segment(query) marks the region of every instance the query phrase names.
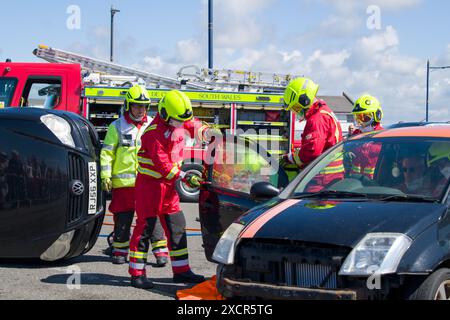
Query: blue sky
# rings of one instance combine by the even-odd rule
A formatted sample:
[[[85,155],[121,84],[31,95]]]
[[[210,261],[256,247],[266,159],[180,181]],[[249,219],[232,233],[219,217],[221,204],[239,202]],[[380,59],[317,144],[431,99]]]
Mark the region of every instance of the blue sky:
[[[435,64],[450,64],[450,20],[447,16],[450,11],[450,2],[443,0],[215,0],[215,67],[301,74],[309,76],[321,85],[321,92],[325,94],[339,94],[344,91],[354,96],[369,92],[379,97],[383,104],[388,122],[403,120],[422,120],[425,100],[425,65],[428,58]],[[172,77],[180,67],[188,64],[207,65],[207,0],[126,1],[44,0],[39,2],[18,0],[13,2],[3,0],[0,24],[4,30],[0,47],[0,61],[10,57],[15,61],[40,61],[32,55],[32,51],[39,43],[100,58],[109,59],[109,10],[112,4],[122,11],[116,15],[116,62],[146,69]],[[432,119],[450,119],[450,70],[432,72],[431,97]],[[381,30],[369,30],[365,24],[369,16],[366,11],[370,4],[378,5],[381,15]],[[81,11],[81,29],[69,30],[65,24],[70,15],[65,12],[70,5],[78,5]]]

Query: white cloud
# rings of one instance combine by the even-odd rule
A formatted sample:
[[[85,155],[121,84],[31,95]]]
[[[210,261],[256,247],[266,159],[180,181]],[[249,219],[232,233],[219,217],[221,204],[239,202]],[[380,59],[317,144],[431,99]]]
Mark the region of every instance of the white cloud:
[[[369,5],[376,5],[380,6],[381,9],[393,10],[397,10],[404,9],[416,6],[422,2],[422,0],[365,0],[366,4]]]
[[[374,5],[379,6],[383,10],[398,10],[405,9],[416,6],[422,2],[422,0],[323,0],[321,1],[336,8],[337,11],[341,13],[353,13],[357,10],[367,6]]]
[[[401,121],[417,121],[425,119],[425,61],[399,53],[400,40],[396,31],[393,27],[388,27],[385,31],[376,33],[369,37],[363,37],[354,42],[353,46],[339,50],[316,50],[308,55],[298,50],[287,51],[278,49],[275,45],[269,45],[261,49],[246,49],[242,50],[223,48],[216,51],[216,60],[218,65],[225,69],[231,69],[305,75],[316,81],[321,86],[320,93],[327,95],[340,95],[343,91],[355,98],[364,93],[370,93],[378,97],[382,102],[385,112],[386,123]],[[431,120],[450,120],[450,94],[448,89],[450,84],[450,76],[444,72],[433,72],[430,88],[431,95],[430,102],[430,110]],[[159,55],[149,56],[143,59],[143,63],[139,66],[147,70],[164,75],[175,76],[179,68],[194,59],[199,57],[194,49],[196,41],[187,40],[179,43],[177,47],[182,48],[187,52],[184,58],[174,59],[165,59]],[[441,56],[446,57],[448,52]]]
[[[146,57],[144,58],[144,62],[146,65],[147,70],[161,70],[166,64],[166,62],[165,64],[160,56],[155,56],[157,57]]]
[[[341,67],[346,60],[350,57],[350,53],[346,50],[343,50],[339,52],[329,53],[324,53],[320,50],[316,50],[308,60],[308,63],[326,69],[332,69]]]
[[[181,62],[186,63],[197,63],[202,60],[203,56],[204,48],[201,43],[194,39],[183,40],[178,42],[176,47],[176,55]]]
[[[277,0],[216,0],[215,5],[215,25],[216,31],[214,59],[217,68],[292,74],[309,76],[321,85],[320,94],[339,95],[344,91],[355,98],[364,93],[371,93],[380,99],[385,110],[385,118],[388,123],[399,121],[415,121],[425,119],[425,61],[414,56],[414,53],[406,54],[401,53],[401,39],[394,26],[388,26],[380,31],[372,31],[368,34],[361,34],[359,28],[366,17],[366,6],[370,4],[379,5],[382,10],[394,10],[407,8],[419,4],[420,0],[379,1],[333,0],[322,0],[334,6],[335,10],[324,22],[318,22],[318,29],[295,34],[296,38],[305,40],[316,39],[321,42],[317,45],[310,43],[305,47],[313,51],[307,53],[297,41],[291,41],[287,43],[296,43],[296,47],[280,46],[278,39],[267,36],[268,25],[263,21],[258,20],[258,15]],[[176,44],[173,56],[166,56],[155,50],[147,51],[135,66],[158,74],[174,77],[181,67],[190,64],[196,64],[205,68],[206,54],[205,41],[194,36],[180,41]],[[450,120],[450,94],[449,90],[450,78],[448,71],[432,72],[430,87],[430,111],[432,120]],[[432,60],[432,64],[450,65],[450,44],[443,51],[442,55]],[[341,37],[342,45],[336,46],[328,46],[329,41],[334,41],[336,37]],[[362,16],[354,16],[356,9]],[[363,31],[368,32],[364,25]]]
[[[215,43],[218,47],[233,48],[247,48],[257,44],[263,39],[265,33],[264,24],[258,21],[258,14],[271,5],[275,0],[217,0],[214,2],[215,28]]]
[[[375,34],[371,36],[367,37],[363,37],[360,41],[361,50],[366,53],[371,54],[384,51],[390,48],[395,47],[399,45],[399,40],[398,35],[396,31],[392,26],[388,26],[385,32]]]

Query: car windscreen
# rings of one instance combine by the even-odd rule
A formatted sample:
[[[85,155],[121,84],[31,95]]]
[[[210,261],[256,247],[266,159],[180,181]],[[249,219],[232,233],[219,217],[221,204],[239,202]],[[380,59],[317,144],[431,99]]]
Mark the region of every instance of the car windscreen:
[[[0,109],[2,108],[9,107],[15,90],[17,84],[17,80],[16,78],[12,78],[0,77]]]
[[[346,141],[335,148],[310,167],[294,188],[291,197],[308,194],[347,195],[360,196],[390,199],[403,199],[439,201],[444,197],[450,182],[450,139],[428,138],[365,138]]]
[[[269,155],[265,149],[260,145],[252,141],[235,137],[228,137],[224,142],[215,148],[214,164],[210,168],[210,175],[213,186],[249,194],[252,185],[258,182],[267,182],[278,188],[284,188],[288,183],[288,178],[285,172],[278,166],[278,157]]]

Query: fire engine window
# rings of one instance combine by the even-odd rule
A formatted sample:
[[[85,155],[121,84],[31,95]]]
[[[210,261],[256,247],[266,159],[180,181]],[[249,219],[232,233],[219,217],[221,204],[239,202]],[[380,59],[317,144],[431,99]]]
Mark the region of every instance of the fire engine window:
[[[61,79],[29,79],[26,85],[25,84],[24,92],[22,97],[21,106],[38,107],[48,109],[52,109],[59,105],[61,101]]]
[[[17,79],[15,78],[0,78],[0,109],[5,107],[9,107],[14,93],[15,88],[17,84]]]

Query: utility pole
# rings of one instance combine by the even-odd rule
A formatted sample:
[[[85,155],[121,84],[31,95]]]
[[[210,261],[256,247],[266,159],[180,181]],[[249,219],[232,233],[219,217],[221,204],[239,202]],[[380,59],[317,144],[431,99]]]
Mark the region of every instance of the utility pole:
[[[111,8],[111,32],[110,49],[110,61],[113,62],[113,50],[114,32],[114,15],[119,12],[121,11],[116,9],[115,9],[113,5]]]
[[[430,74],[430,70],[437,70],[450,69],[450,66],[448,66],[434,67],[430,66],[430,62],[428,59],[427,64],[427,72],[426,91],[426,122],[429,122],[429,88]]]
[[[430,69],[430,62],[428,59],[427,64],[427,72],[426,89],[426,122],[429,122],[429,87]]]
[[[208,0],[208,67],[210,70],[213,69],[213,0]]]

